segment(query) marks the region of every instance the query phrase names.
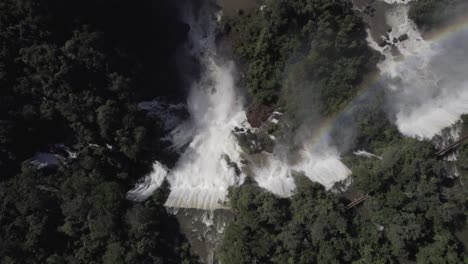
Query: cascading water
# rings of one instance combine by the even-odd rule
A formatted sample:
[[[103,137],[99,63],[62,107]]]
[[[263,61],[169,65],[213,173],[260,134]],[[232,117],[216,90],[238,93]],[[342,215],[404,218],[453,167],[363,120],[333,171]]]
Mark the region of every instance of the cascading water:
[[[463,45],[468,39],[468,31],[462,31],[443,39],[429,40],[424,39],[414,23],[408,18],[410,1],[383,0],[387,3],[392,5],[386,13],[386,22],[391,28],[383,38],[380,46],[369,34],[368,40],[369,45],[383,54],[386,59],[378,65],[386,81],[388,88],[388,97],[396,125],[402,134],[414,138],[431,140],[438,149],[442,149],[461,138],[461,115],[468,113],[468,78],[465,73],[468,68],[468,53]],[[447,167],[448,176],[459,176],[456,166],[449,163]],[[458,158],[456,152],[444,158],[448,161],[454,161]]]
[[[168,169],[165,166],[158,162],[153,163],[153,169],[150,175],[147,176],[137,183],[135,187],[127,193],[127,199],[135,201],[143,201],[150,197],[155,190],[160,187],[166,177],[168,173]]]
[[[189,119],[175,126],[171,114],[163,109],[159,109],[160,103],[151,102],[141,103],[140,107],[150,108],[158,112],[158,116],[166,123],[166,128],[173,129],[169,136],[174,148],[180,152],[181,156],[175,167],[169,173],[159,162],[155,163],[153,173],[147,177],[128,193],[128,198],[134,200],[144,200],[162,183],[162,179],[166,177],[170,184],[171,191],[166,203],[167,207],[210,209],[223,208],[229,187],[243,183],[244,176],[241,172],[241,151],[235,136],[231,133],[235,126],[240,126],[246,119],[242,99],[236,92],[234,75],[235,69],[232,62],[225,61],[216,54],[215,40],[216,18],[208,7],[197,13],[192,10],[185,15],[191,26],[189,34],[192,55],[200,59],[202,68],[201,79],[191,88],[186,107],[190,115]]]
[[[215,37],[216,19],[209,8],[205,8],[204,14],[188,15],[191,27],[190,34],[193,55],[199,58],[203,67],[201,78],[192,88],[187,103],[187,109],[190,114],[190,118],[176,126],[170,134],[169,139],[181,154],[180,158],[175,167],[169,172],[159,163],[155,164],[153,173],[147,177],[128,193],[128,198],[137,201],[146,199],[162,182],[161,177],[166,175],[172,189],[166,203],[167,207],[207,209],[211,210],[224,207],[229,187],[241,184],[247,175],[253,178],[262,187],[278,195],[285,197],[291,196],[295,188],[293,177],[294,172],[302,173],[312,180],[320,183],[329,189],[336,182],[346,179],[352,172],[340,161],[339,153],[328,145],[318,148],[307,140],[293,158],[285,156],[281,153],[264,153],[251,156],[244,154],[233,132],[235,128],[250,129],[243,106],[242,97],[237,94],[235,84],[235,68],[232,62],[225,61],[216,54]],[[146,102],[139,106],[155,110],[162,119],[171,122],[165,126],[172,129],[174,119],[157,103]]]
[[[171,191],[166,205],[170,207],[213,209],[224,207],[228,188],[242,183],[245,176],[252,176],[260,186],[278,195],[287,197],[293,194],[295,187],[293,177],[294,173],[301,173],[329,189],[337,182],[347,179],[352,172],[341,162],[339,152],[328,144],[305,138],[294,153],[283,151],[277,146],[273,152],[248,155],[243,152],[233,132],[238,127],[249,129],[243,107],[242,98],[236,92],[233,63],[222,59],[216,53],[215,36],[216,18],[208,7],[203,14],[189,17],[191,27],[190,36],[193,46],[193,54],[199,58],[203,67],[201,78],[191,89],[186,108],[190,114],[190,119],[175,126],[169,137],[174,146],[181,154],[180,159],[172,170],[167,173],[167,178],[171,186]],[[425,41],[408,16],[408,5],[403,1],[384,1],[392,5],[387,14],[387,22],[392,29],[387,36],[388,45],[381,47],[369,36],[369,44],[387,57],[379,66],[389,85],[389,99],[392,103],[396,123],[400,131],[407,136],[423,139],[431,139],[445,128],[458,123],[461,114],[468,112],[468,90],[466,86],[467,80],[463,71],[449,65],[448,61],[456,61],[457,66],[467,66],[468,62],[462,59],[453,60],[454,49],[446,49],[451,43],[444,42]],[[154,173],[129,193],[129,199],[142,200],[163,181],[159,180],[167,171],[156,163]],[[451,133],[453,140],[457,137],[458,133]],[[166,120],[175,120],[163,115]]]
[[[301,153],[303,160],[294,166],[292,170],[303,172],[308,178],[325,186],[326,189],[331,189],[335,183],[346,180],[349,175],[351,175],[351,171],[341,161],[339,152],[331,147],[329,149],[322,151],[314,151],[307,148],[307,145]]]
[[[468,64],[468,55],[463,46],[458,48],[455,42],[466,43],[462,41],[467,38],[467,32],[463,32],[449,39],[438,41],[430,41],[423,38],[413,22],[408,17],[409,6],[407,1],[388,1],[392,6],[387,12],[386,20],[391,29],[387,34],[388,45],[381,47],[370,36],[368,39],[371,46],[385,55],[386,59],[379,66],[383,75],[387,77],[389,89],[389,100],[392,106],[396,124],[399,129],[404,135],[421,139],[431,139],[442,132],[444,128],[449,127],[460,121],[461,114],[468,113],[468,79],[464,70]]]
[[[234,81],[232,73],[233,67],[231,63],[223,64],[217,64],[212,57],[205,57],[208,73],[192,92],[190,96],[188,105],[192,118],[188,121],[190,125],[182,124],[182,129],[177,129],[173,135],[174,146],[184,146],[186,138],[191,138],[189,145],[184,151],[176,167],[171,173],[168,178],[171,185],[171,192],[166,204],[170,207],[178,207],[212,209],[222,207],[229,187],[242,183],[243,176],[240,172],[241,163],[240,148],[235,137],[231,132],[237,126],[243,122],[246,118],[240,101],[235,92]],[[193,136],[181,135],[187,133],[194,133]],[[183,130],[189,126],[193,128],[187,131]]]
[[[179,125],[171,134],[171,139],[175,147],[181,150],[182,154],[174,169],[168,174],[168,180],[171,186],[171,192],[166,203],[167,207],[214,209],[223,207],[229,187],[242,183],[244,176],[240,171],[241,163],[241,151],[236,139],[232,133],[233,129],[245,121],[246,117],[243,107],[242,99],[236,92],[233,63],[224,61],[216,55],[215,39],[216,19],[211,13],[207,14],[198,14],[197,18],[191,19],[190,39],[194,45],[192,51],[200,60],[204,67],[201,78],[192,88],[188,98],[187,107],[191,116],[189,120]]]
[[[378,159],[383,160],[383,157],[379,156],[364,150],[358,150],[352,153],[355,154],[353,155],[369,158],[374,158]]]
[[[320,183],[327,189],[331,189],[335,183],[343,181],[352,173],[341,161],[339,152],[328,144],[323,143],[318,147],[311,143],[310,139],[305,141],[298,151],[294,153],[284,154],[285,152],[276,149],[273,154],[263,153],[255,157],[256,159],[252,161],[249,168],[260,186],[282,197],[288,197],[292,195],[295,188],[296,188],[293,177],[294,173],[303,174],[311,180]]]

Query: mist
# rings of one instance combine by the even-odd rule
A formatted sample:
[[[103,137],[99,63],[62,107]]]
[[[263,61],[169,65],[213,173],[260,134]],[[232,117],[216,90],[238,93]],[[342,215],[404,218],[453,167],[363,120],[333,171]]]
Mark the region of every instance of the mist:
[[[286,67],[282,95],[285,107],[281,130],[277,139],[273,153],[266,155],[258,161],[253,162],[252,167],[256,180],[260,186],[282,197],[288,197],[294,194],[295,186],[294,175],[304,175],[314,182],[320,183],[327,189],[331,189],[335,183],[346,180],[352,172],[341,161],[339,148],[332,139],[331,130],[327,129],[326,117],[321,114],[322,107],[317,84],[307,78],[307,73],[303,72],[301,65],[292,63]]]
[[[390,39],[407,33],[409,39],[381,48],[372,38],[368,38],[369,45],[387,57],[378,66],[381,72],[381,82],[358,98],[352,98],[346,110],[334,116],[324,115],[319,91],[322,89],[293,63],[286,67],[283,96],[285,109],[278,109],[284,113],[279,119],[279,132],[270,136],[274,144],[273,151],[250,154],[244,152],[235,133],[244,133],[249,130],[255,133],[259,130],[251,128],[247,121],[243,97],[237,84],[237,71],[233,62],[218,54],[215,40],[217,23],[215,8],[207,4],[199,9],[186,11],[186,19],[191,28],[189,34],[191,54],[200,61],[200,77],[192,82],[185,107],[190,116],[184,121],[172,117],[170,111],[159,113],[170,131],[168,138],[174,150],[181,155],[173,168],[167,169],[159,163],[155,164],[154,172],[129,192],[129,199],[143,200],[167,178],[171,189],[166,207],[210,209],[226,207],[229,188],[243,183],[246,177],[250,177],[260,186],[281,197],[293,196],[296,187],[294,179],[295,175],[303,175],[331,190],[337,182],[345,182],[351,174],[350,169],[341,161],[341,155],[355,148],[356,124],[369,102],[380,96],[383,88],[385,92],[386,105],[381,106],[403,135],[423,139],[431,139],[447,128],[457,123],[463,113],[468,113],[468,79],[465,75],[468,65],[468,52],[462,48],[468,39],[468,31],[463,31],[441,41],[425,41],[408,16],[408,5],[394,4],[387,13],[387,22],[392,28]],[[354,155],[381,159],[381,157],[359,148]]]
[[[468,78],[466,74],[468,67],[468,53],[465,44],[468,39],[468,30],[459,31],[441,39],[425,40],[414,24],[408,17],[408,6],[398,5],[387,13],[387,22],[393,29],[390,35],[390,39],[407,33],[408,39],[396,44],[397,50],[387,47],[380,51],[386,56],[386,60],[379,65],[387,87],[387,93],[388,114],[403,135],[420,139],[431,139],[442,132],[444,128],[452,126],[460,120],[461,115],[468,112]]]

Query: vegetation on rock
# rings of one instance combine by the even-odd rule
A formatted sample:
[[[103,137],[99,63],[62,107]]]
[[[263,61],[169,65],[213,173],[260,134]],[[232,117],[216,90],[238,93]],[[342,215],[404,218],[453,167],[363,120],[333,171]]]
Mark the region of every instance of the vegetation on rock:
[[[288,105],[288,99],[306,94],[315,94],[315,98],[309,96],[310,103],[320,103],[322,112],[330,115],[355,95],[362,77],[362,73],[371,70],[375,62],[375,57],[365,40],[366,32],[362,20],[353,12],[351,1],[305,0],[281,1],[266,1],[262,8],[231,20],[225,21],[224,30],[230,37],[235,55],[239,58],[244,67],[246,73],[245,84],[255,104],[274,104],[281,100]]]

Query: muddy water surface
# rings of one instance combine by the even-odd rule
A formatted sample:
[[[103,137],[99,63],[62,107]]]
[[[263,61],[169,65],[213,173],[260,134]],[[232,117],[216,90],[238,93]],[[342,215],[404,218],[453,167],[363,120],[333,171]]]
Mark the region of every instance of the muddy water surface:
[[[234,16],[239,14],[239,12],[246,12],[256,7],[258,5],[257,4],[256,0],[218,0],[220,5],[221,5],[225,14],[229,16]]]

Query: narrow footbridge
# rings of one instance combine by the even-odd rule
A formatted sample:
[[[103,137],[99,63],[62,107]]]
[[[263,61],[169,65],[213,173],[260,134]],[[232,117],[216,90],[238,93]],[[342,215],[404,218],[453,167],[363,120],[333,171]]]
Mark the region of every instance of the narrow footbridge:
[[[451,153],[457,149],[457,148],[461,146],[464,141],[468,139],[468,136],[465,136],[441,150],[436,153],[435,152],[436,157],[441,158]]]
[[[345,209],[347,210],[351,209],[356,206],[362,203],[367,200],[367,199],[371,197],[368,195],[364,195],[360,197],[356,199],[355,199],[346,206]]]

